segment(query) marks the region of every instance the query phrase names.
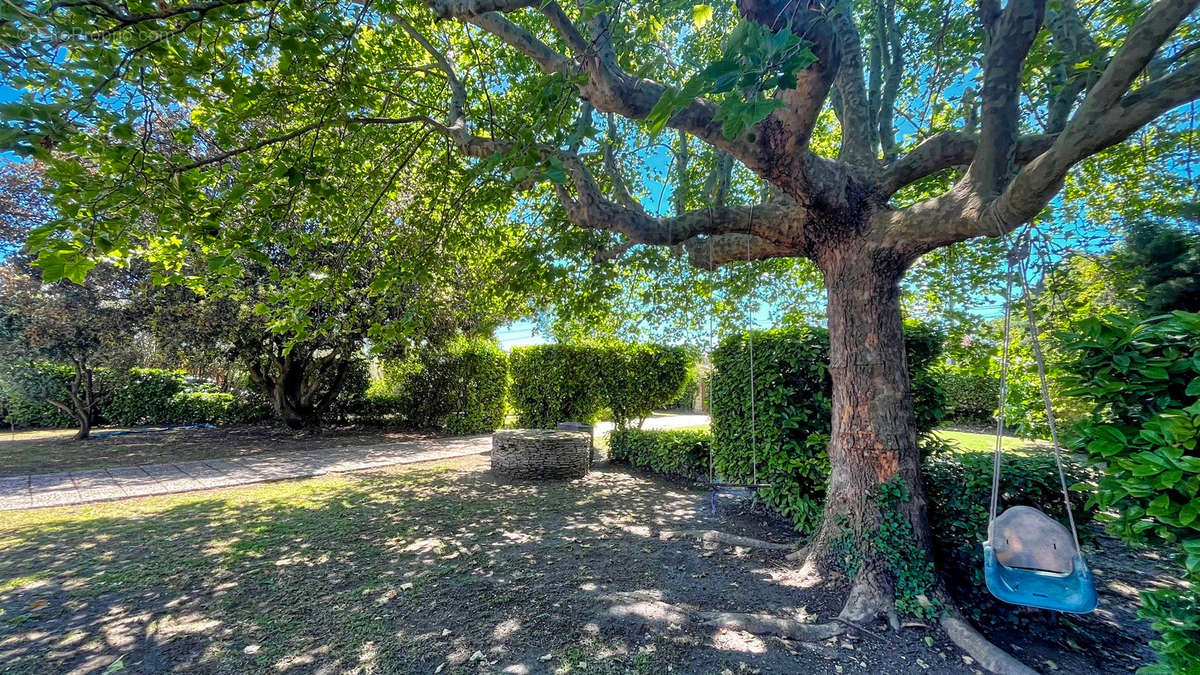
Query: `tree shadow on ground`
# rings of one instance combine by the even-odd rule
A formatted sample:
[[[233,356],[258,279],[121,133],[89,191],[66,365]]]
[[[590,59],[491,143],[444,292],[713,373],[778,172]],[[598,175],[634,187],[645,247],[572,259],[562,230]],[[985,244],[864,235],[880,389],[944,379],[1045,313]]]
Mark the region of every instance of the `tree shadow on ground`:
[[[660,529],[713,527],[758,538],[789,539],[786,526],[747,514],[708,515],[707,494],[617,469],[600,469],[581,481],[511,484],[495,479],[478,457],[435,468],[425,466],[23,514],[0,528],[0,660],[7,672],[101,672],[119,658],[126,671],[251,672],[466,672],[664,672],[735,672],[753,668],[765,672],[928,672],[964,672],[961,658],[936,632],[920,629],[877,638],[856,632],[825,645],[809,645],[686,624],[654,602],[718,611],[770,611],[785,616],[829,619],[841,606],[842,592],[805,586],[779,552],[751,551],[657,538]]]

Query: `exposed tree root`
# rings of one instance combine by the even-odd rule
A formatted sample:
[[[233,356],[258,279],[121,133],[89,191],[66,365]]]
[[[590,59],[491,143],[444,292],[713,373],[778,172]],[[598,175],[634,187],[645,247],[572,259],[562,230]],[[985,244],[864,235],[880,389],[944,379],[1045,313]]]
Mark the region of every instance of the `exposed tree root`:
[[[973,658],[984,668],[999,675],[1036,675],[1037,672],[989,641],[964,619],[948,613],[940,621],[942,627],[952,642]]]
[[[721,612],[700,612],[695,615],[705,625],[742,630],[759,635],[774,635],[809,642],[819,642],[845,633],[846,629],[843,625],[833,622],[816,624],[803,622],[762,614],[729,613]]]
[[[806,559],[808,554],[808,547],[802,547],[786,555],[785,559],[789,561],[801,561]]]
[[[772,550],[784,550],[791,551],[797,548],[795,544],[769,542],[752,538],[729,534],[714,530],[663,530],[658,535],[660,539],[690,538],[696,538],[702,541],[718,543],[734,546]]]

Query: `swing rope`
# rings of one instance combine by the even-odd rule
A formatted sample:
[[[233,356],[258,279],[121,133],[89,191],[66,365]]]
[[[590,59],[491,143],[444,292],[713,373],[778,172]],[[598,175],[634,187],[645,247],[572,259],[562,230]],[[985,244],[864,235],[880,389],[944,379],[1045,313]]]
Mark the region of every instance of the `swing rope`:
[[[755,365],[754,356],[754,305],[753,301],[747,304],[747,321],[748,347],[750,367],[750,422],[752,458],[752,483],[758,485],[757,461]],[[753,300],[757,285],[753,272],[750,268],[751,248],[750,236],[748,231],[746,238],[746,260],[748,272],[751,276],[750,293]],[[749,219],[748,230],[752,227],[754,208],[751,204],[749,212]]]
[[[755,361],[754,352],[754,303],[756,299],[757,281],[748,265],[748,272],[751,276],[750,291],[751,301],[747,303],[746,313],[750,388],[749,394],[750,424],[750,437],[752,461],[752,482],[742,486],[756,489],[760,486],[757,469],[756,393]],[[720,486],[716,480],[714,467],[713,444],[709,444],[708,466],[709,484],[715,489]],[[746,263],[750,263],[752,252],[749,231],[753,224],[754,206],[750,205],[746,240]],[[709,313],[709,348],[710,360],[715,347],[713,312]],[[709,266],[710,274],[714,269],[713,239],[711,235],[707,239],[709,258]],[[713,416],[715,397],[712,392],[710,383],[709,402],[709,415]]]
[[[993,478],[988,533],[991,538],[991,527],[997,516],[1001,471],[1003,433],[1005,428],[1007,393],[1007,373],[1010,359],[1009,346],[1011,335],[1011,313],[1014,267],[1016,267],[1022,288],[1031,341],[1038,372],[1041,396],[1045,409],[1064,503],[1076,551],[1080,551],[1079,537],[1072,510],[1055,417],[1053,412],[1045,370],[1045,359],[1041,348],[1039,333],[1028,281],[1028,260],[1030,253],[1030,236],[1027,230],[1009,249],[1007,256],[1004,326],[1000,382],[999,408],[994,456]],[[1004,234],[1003,241],[1008,244],[1009,238]]]

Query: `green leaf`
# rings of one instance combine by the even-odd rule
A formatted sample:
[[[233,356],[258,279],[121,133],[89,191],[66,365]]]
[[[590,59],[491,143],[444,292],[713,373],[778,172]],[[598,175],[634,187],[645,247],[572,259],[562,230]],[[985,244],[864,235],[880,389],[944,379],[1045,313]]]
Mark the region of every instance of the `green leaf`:
[[[1196,500],[1191,500],[1182,507],[1178,517],[1181,526],[1190,526],[1200,515],[1200,503]]]
[[[1189,396],[1200,396],[1200,376],[1193,378],[1186,388],[1185,394]]]
[[[1151,501],[1147,507],[1146,513],[1151,516],[1159,516],[1169,513],[1171,504],[1169,495],[1165,494],[1161,494]]]
[[[692,6],[692,18],[693,26],[697,29],[701,29],[713,19],[713,9],[710,5],[704,4],[697,4]]]

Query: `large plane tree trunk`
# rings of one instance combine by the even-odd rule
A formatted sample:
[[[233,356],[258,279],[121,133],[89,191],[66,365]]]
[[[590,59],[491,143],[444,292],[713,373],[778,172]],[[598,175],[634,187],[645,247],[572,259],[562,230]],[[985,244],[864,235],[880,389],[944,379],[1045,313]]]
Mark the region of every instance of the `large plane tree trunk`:
[[[883,615],[892,617],[897,574],[897,551],[903,551],[904,565],[930,560],[930,531],[920,477],[920,460],[902,327],[899,282],[908,264],[892,251],[854,242],[821,256],[828,296],[828,325],[830,336],[830,370],[833,387],[832,432],[829,448],[831,472],[822,524],[809,547],[809,561],[819,569],[840,572],[852,578],[851,590],[842,618],[859,622]],[[880,492],[887,483],[892,497]],[[935,583],[931,566],[928,581]]]

